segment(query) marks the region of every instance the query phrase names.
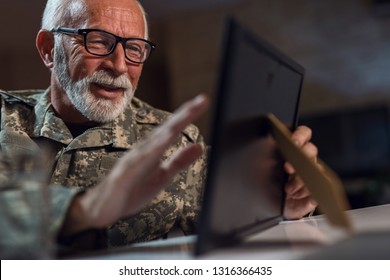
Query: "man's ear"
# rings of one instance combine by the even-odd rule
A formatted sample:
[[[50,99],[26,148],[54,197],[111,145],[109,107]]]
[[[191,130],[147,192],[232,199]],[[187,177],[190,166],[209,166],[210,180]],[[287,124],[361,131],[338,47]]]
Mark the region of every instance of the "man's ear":
[[[52,33],[46,30],[41,29],[38,33],[36,39],[36,47],[40,55],[43,62],[47,68],[52,69],[53,65],[54,47],[54,37]]]

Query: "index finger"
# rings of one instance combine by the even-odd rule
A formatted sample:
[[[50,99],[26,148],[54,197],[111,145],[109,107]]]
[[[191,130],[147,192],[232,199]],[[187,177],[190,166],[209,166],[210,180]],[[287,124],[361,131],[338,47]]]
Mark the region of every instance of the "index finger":
[[[152,132],[146,140],[141,143],[138,147],[147,155],[149,159],[160,157],[164,152],[175,140],[183,130],[195,120],[207,109],[209,102],[208,98],[204,95],[198,95],[198,96],[190,100],[185,103],[172,114],[168,119]]]
[[[208,107],[209,101],[206,95],[201,94],[186,102],[176,110],[164,124],[159,128],[164,130],[168,129],[172,130],[172,132],[176,133],[180,133],[184,128],[190,124],[200,116]],[[158,133],[158,130],[155,132]]]
[[[309,127],[301,125],[302,126],[298,126],[292,133],[292,139],[295,144],[300,147],[309,142],[312,136],[312,131]]]

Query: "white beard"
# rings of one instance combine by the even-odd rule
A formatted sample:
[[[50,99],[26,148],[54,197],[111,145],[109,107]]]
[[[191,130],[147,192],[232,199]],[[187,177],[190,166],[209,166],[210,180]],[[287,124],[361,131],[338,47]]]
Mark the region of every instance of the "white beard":
[[[55,43],[55,46],[53,72],[62,88],[66,93],[73,106],[84,116],[90,120],[95,122],[104,123],[112,121],[122,113],[130,103],[134,95],[134,89],[129,79],[124,74],[118,77],[114,77],[105,71],[101,70],[93,73],[89,76],[75,82],[72,81],[67,67],[68,63],[68,59],[58,39]],[[90,85],[93,83],[107,85],[111,87],[122,88],[124,89],[123,96],[117,101],[96,97],[90,90]]]

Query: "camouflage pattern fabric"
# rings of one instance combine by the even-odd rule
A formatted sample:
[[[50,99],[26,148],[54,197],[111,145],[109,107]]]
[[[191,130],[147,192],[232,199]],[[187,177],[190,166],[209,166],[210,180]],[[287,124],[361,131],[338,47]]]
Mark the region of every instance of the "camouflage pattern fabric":
[[[56,236],[61,226],[67,209],[72,199],[77,192],[75,189],[55,187],[51,187],[51,200],[47,206],[50,210],[51,216],[47,216],[42,201],[42,194],[41,190],[37,189],[37,185],[25,181],[25,185],[12,186],[12,188],[6,188],[3,184],[0,193],[0,255],[1,259],[49,259],[55,257],[56,249],[53,245]]]
[[[15,91],[10,92],[0,91],[1,117],[0,146],[5,157],[11,158],[21,151],[40,149],[46,153],[47,157],[45,169],[50,173],[50,184],[62,186],[75,190],[81,191],[94,186],[102,180],[108,173],[119,158],[143,139],[157,126],[171,114],[157,109],[134,97],[131,104],[114,122],[91,128],[75,138],[62,120],[56,116],[50,102],[50,90],[41,90]],[[199,212],[205,175],[206,156],[204,155],[192,165],[189,169],[178,174],[168,186],[144,209],[135,215],[117,222],[105,231],[106,240],[102,241],[108,246],[117,246],[151,240],[162,237],[175,227],[180,227],[185,234],[194,233]],[[198,143],[205,145],[202,137],[196,127],[191,125],[185,129],[175,143],[165,153],[162,160],[166,159],[177,149],[190,143]],[[61,199],[53,191],[53,198],[57,203],[66,205],[75,193],[62,191],[57,193]],[[66,212],[66,207],[57,206],[52,207],[56,221],[52,223],[58,225],[57,230],[62,223]],[[111,211],[107,205],[107,211]]]

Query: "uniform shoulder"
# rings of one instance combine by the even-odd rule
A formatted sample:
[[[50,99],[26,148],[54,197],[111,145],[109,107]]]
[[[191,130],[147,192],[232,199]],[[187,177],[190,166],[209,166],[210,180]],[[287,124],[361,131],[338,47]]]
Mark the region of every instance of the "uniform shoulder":
[[[172,115],[172,113],[161,109],[156,108],[146,102],[141,100],[138,98],[134,97],[132,101],[132,108],[135,113],[136,117],[138,123],[150,124],[159,125]],[[201,136],[198,127],[194,125],[189,125],[182,133],[193,142],[198,142]]]
[[[40,95],[41,96],[45,91],[46,90],[39,89],[37,90],[10,90],[6,91],[4,90],[0,90],[0,95],[3,100],[8,103],[23,103],[31,106],[35,106]]]
[[[160,109],[157,108],[138,98],[134,97],[132,100],[132,108],[136,115],[137,119],[138,122],[143,123],[155,124],[159,124],[168,118],[171,114],[170,112]]]

